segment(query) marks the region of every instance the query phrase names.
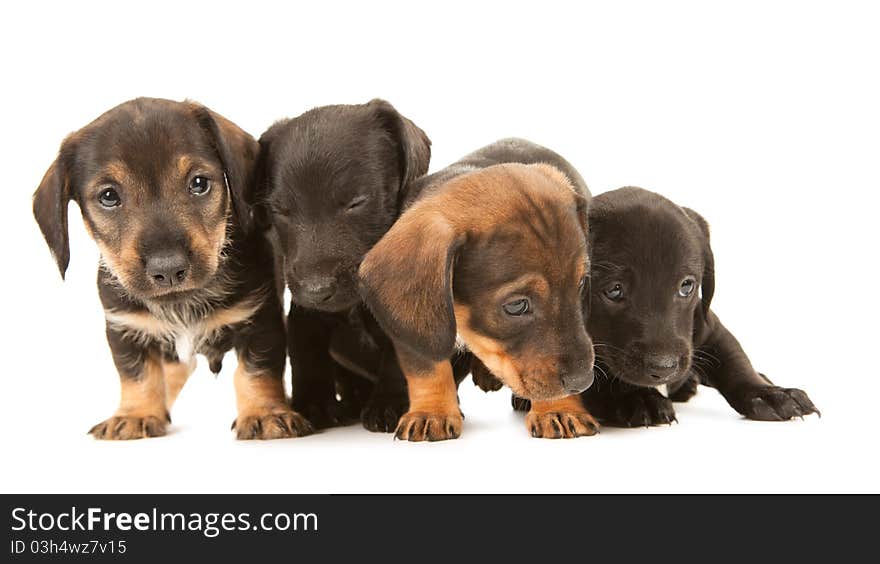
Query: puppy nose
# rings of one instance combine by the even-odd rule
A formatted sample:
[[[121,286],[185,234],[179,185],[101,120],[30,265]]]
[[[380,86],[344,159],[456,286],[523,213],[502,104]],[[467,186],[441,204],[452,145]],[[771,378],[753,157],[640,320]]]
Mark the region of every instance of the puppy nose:
[[[303,297],[307,300],[313,303],[321,303],[330,299],[335,293],[337,285],[336,279],[332,278],[313,278],[302,282],[301,287]]]
[[[678,359],[673,355],[653,354],[651,355],[646,355],[644,359],[645,369],[654,380],[662,380],[673,374],[678,368]]]
[[[181,284],[186,278],[189,265],[186,255],[180,251],[173,251],[153,255],[149,257],[146,263],[146,274],[156,286],[163,287],[170,287]]]
[[[562,384],[565,391],[570,394],[574,394],[582,392],[589,388],[592,384],[594,380],[594,375],[592,370],[587,371],[581,371],[566,373],[561,376]]]

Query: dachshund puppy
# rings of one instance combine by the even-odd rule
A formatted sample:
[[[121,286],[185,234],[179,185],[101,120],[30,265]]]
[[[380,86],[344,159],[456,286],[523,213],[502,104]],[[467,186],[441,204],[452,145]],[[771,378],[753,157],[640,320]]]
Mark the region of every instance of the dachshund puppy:
[[[172,404],[194,368],[196,353],[207,355],[214,373],[219,372],[223,353],[234,347],[239,360],[234,379],[239,413],[233,427],[239,439],[266,439],[301,436],[312,432],[308,421],[293,411],[286,401],[282,380],[285,359],[283,310],[275,282],[272,249],[264,234],[251,229],[250,197],[258,146],[254,139],[228,120],[196,103],[140,98],[120,104],[65,139],[55,162],[50,166],[34,196],[32,211],[64,277],[70,258],[67,225],[68,201],[77,201],[87,230],[101,251],[97,284],[106,319],[106,335],[121,382],[121,402],[114,415],[89,431],[97,439],[133,439],[165,435]]]
[[[355,411],[359,411],[363,425],[371,431],[391,432],[407,406],[406,384],[389,341],[365,308],[357,291],[356,271],[367,252],[391,227],[399,215],[414,180],[428,170],[431,144],[426,134],[385,101],[376,99],[366,104],[317,107],[295,118],[276,122],[260,139],[259,189],[260,215],[271,228],[270,233],[292,300],[288,321],[288,346],[292,368],[293,405],[319,428],[341,424]],[[363,374],[374,376],[374,383],[364,388],[360,370],[343,361],[342,355],[358,354],[359,347],[367,350],[363,355],[375,359]]]
[[[516,394],[535,400],[528,424],[549,436],[574,436],[594,434],[597,426],[575,396],[593,383],[593,346],[585,330],[582,294],[589,271],[586,239],[588,191],[581,177],[570,164],[553,152],[524,140],[506,139],[480,149],[446,169],[416,181],[410,191],[412,203],[388,233],[370,250],[359,269],[362,292],[369,307],[392,340],[408,385],[410,407],[397,426],[396,437],[412,441],[453,439],[461,435],[462,419],[449,359],[459,341]]]
[[[593,267],[588,328],[595,344],[597,368],[608,378],[600,378],[582,397],[586,406],[605,425],[629,427],[666,424],[676,419],[672,402],[685,402],[696,393],[699,383],[716,388],[735,410],[749,419],[780,421],[819,412],[805,393],[799,389],[778,387],[754,369],[736,338],[725,328],[710,307],[715,288],[714,263],[707,221],[692,209],[680,207],[660,195],[638,188],[629,187],[602,194],[592,200],[590,210],[590,241]],[[668,399],[656,389],[666,385]]]

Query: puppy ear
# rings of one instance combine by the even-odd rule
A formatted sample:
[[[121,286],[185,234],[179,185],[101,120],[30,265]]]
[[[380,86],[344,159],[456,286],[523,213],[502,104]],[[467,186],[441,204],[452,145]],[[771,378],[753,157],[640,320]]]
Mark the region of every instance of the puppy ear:
[[[465,239],[439,211],[410,209],[366,256],[359,269],[361,291],[366,303],[382,327],[396,343],[400,343],[417,355],[437,362],[449,358],[455,348],[456,326],[453,304],[452,280],[454,259]]]
[[[375,111],[383,125],[389,132],[398,145],[401,183],[398,195],[398,203],[401,207],[404,201],[411,198],[408,194],[409,188],[412,182],[427,173],[429,166],[431,154],[431,142],[425,132],[408,119],[401,115],[389,102],[379,99],[375,99],[367,104]]]
[[[253,191],[254,173],[259,147],[253,137],[229,120],[203,106],[193,103],[193,109],[197,120],[202,128],[208,135],[223,165],[235,215],[243,229],[247,232],[252,222]]]
[[[258,154],[254,168],[252,216],[253,227],[260,231],[267,230],[271,223],[270,214],[266,201],[270,188],[269,184],[272,173],[272,159],[274,141],[277,135],[279,121],[262,134],[258,142]]]
[[[57,158],[46,172],[38,188],[33,196],[33,213],[47,244],[51,251],[59,269],[62,279],[64,279],[70,258],[68,226],[68,205],[71,198],[68,159],[65,141]]]
[[[708,222],[699,214],[694,210],[685,207],[683,209],[688,216],[695,222],[700,232],[703,239],[704,270],[702,276],[701,297],[704,315],[708,313],[715,289],[714,257],[710,243],[710,230]]]

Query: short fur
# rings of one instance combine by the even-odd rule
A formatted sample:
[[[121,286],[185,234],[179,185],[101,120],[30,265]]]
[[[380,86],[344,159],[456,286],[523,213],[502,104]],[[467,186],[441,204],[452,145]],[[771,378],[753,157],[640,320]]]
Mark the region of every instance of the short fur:
[[[446,377],[445,363],[455,349],[457,336],[490,371],[521,395],[550,400],[581,391],[592,382],[592,346],[585,331],[580,292],[589,273],[586,246],[586,210],[589,193],[580,175],[565,160],[547,149],[524,140],[505,139],[471,154],[448,168],[417,181],[410,192],[411,205],[392,228],[368,254],[360,268],[362,292],[369,307],[393,341],[414,402],[414,388],[451,390],[448,386],[428,385],[427,380]],[[430,426],[428,421],[461,417],[450,408],[455,397],[423,403],[424,410],[411,409],[398,426],[398,437],[413,440],[455,438],[456,425]],[[506,314],[503,307],[521,303],[529,299],[528,311],[521,315]],[[431,412],[430,405],[446,405],[444,413]]]
[[[351,416],[359,416],[368,430],[391,432],[407,406],[405,383],[387,338],[363,306],[357,290],[356,271],[367,252],[388,231],[401,212],[413,181],[428,170],[431,143],[425,133],[386,102],[378,99],[362,105],[338,105],[315,108],[295,118],[277,122],[262,135],[259,185],[260,216],[271,228],[272,240],[293,302],[288,319],[288,345],[293,374],[293,405],[320,428],[345,423]],[[366,367],[375,383],[366,383],[341,356],[363,353],[371,358]],[[333,351],[332,343],[355,350]]]
[[[590,235],[593,269],[588,328],[595,344],[597,368],[602,377],[582,397],[586,406],[603,424],[628,427],[666,424],[676,419],[672,402],[689,400],[701,384],[715,387],[737,412],[751,419],[780,421],[818,412],[806,393],[798,389],[777,387],[755,370],[735,337],[725,328],[710,307],[715,290],[714,262],[707,220],[691,209],[680,207],[660,195],[638,188],[629,187],[602,194],[593,199],[590,212]],[[693,290],[686,298],[678,293],[686,279],[694,282]],[[654,387],[666,385],[668,400]],[[619,300],[615,290],[618,286],[621,292]]]
[[[283,402],[284,328],[280,297],[275,287],[272,251],[263,233],[250,228],[254,165],[258,148],[255,140],[231,122],[197,103],[140,98],[118,105],[66,139],[34,196],[33,213],[64,277],[70,256],[67,228],[68,201],[77,201],[87,229],[102,253],[97,286],[107,320],[107,339],[122,382],[122,401],[116,415],[91,429],[95,438],[128,439],[165,434],[170,407],[194,367],[196,352],[208,356],[213,371],[219,371],[222,354],[235,347],[245,378],[236,378],[236,387],[259,388],[260,408],[247,410],[248,425],[236,424],[238,438],[269,438],[307,434],[309,425]],[[209,188],[201,195],[190,191],[196,178]],[[107,193],[115,194],[119,205],[104,205]]]

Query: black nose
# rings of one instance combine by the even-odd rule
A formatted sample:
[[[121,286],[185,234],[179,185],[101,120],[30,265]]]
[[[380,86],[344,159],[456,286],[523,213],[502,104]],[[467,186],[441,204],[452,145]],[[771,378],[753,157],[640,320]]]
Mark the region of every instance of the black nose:
[[[653,354],[644,356],[644,362],[645,368],[649,375],[655,380],[663,380],[675,373],[679,366],[678,359],[673,355]]]
[[[304,300],[316,304],[326,302],[335,294],[337,286],[337,282],[335,278],[324,277],[322,278],[315,278],[304,280],[301,284],[301,293]]]
[[[149,257],[146,263],[146,274],[156,286],[163,287],[170,287],[181,284],[185,279],[187,275],[189,264],[186,255],[180,251],[172,251],[153,255]]]
[[[592,370],[587,371],[582,371],[566,373],[561,376],[563,387],[566,392],[570,394],[574,394],[582,392],[590,387],[594,380],[594,375]]]

